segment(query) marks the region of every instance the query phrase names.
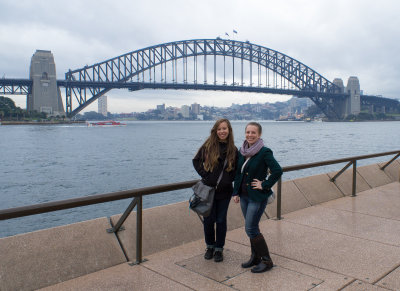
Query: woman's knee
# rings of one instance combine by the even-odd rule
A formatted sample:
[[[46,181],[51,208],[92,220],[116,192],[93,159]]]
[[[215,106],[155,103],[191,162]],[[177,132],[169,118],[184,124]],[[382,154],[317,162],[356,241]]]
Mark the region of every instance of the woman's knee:
[[[246,225],[245,230],[246,233],[249,238],[254,238],[260,234],[259,228],[257,227],[253,227],[249,226],[248,228]]]

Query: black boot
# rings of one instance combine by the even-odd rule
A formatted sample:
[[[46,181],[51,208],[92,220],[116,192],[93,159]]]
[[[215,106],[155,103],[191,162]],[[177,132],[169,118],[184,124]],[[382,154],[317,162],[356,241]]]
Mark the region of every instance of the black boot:
[[[261,273],[269,270],[273,268],[273,263],[269,253],[268,247],[262,234],[261,234],[251,240],[254,246],[255,251],[261,258],[261,262],[251,269],[251,272],[256,273]]]
[[[257,255],[254,249],[254,247],[252,241],[253,240],[250,240],[251,248],[251,256],[249,260],[249,261],[246,262],[241,264],[242,268],[248,268],[257,265],[261,262],[261,260],[260,256]]]
[[[207,260],[209,260],[213,258],[214,254],[214,248],[207,247],[206,249],[206,253],[204,254],[204,258]]]

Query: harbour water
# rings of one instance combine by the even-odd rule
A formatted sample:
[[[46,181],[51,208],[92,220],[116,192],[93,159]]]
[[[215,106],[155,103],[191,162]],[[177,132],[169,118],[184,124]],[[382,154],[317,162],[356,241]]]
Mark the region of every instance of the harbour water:
[[[0,200],[2,209],[90,195],[197,179],[191,160],[198,148],[208,135],[214,122],[168,122],[151,121],[147,122],[128,122],[126,127],[88,127],[84,125],[50,125],[0,126]],[[276,158],[282,166],[286,166],[360,155],[396,150],[400,149],[400,122],[373,122],[351,123],[317,122],[287,122],[261,121],[263,128],[263,138],[267,146],[272,149]],[[131,200],[124,200],[115,202],[61,211],[5,221],[0,221],[0,237],[8,236],[36,230],[120,213],[124,211]],[[187,200],[191,194],[189,189],[146,196],[143,203],[146,208]],[[345,165],[334,165],[283,174],[285,180],[341,169]],[[236,146],[240,146],[243,140],[246,121],[232,121]],[[390,157],[360,161],[358,165],[370,164],[390,158]]]

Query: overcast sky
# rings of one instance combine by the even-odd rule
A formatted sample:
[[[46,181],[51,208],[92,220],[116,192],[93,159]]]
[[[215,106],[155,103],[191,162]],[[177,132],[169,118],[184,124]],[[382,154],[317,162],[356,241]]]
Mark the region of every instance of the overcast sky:
[[[377,94],[392,98],[400,98],[400,0],[282,0],[278,1],[262,0],[222,0],[218,1],[162,0],[142,1],[130,0],[71,0],[67,1],[51,0],[0,0],[0,77],[13,78],[29,78],[30,59],[37,49],[50,50],[54,55],[58,79],[64,79],[66,70],[80,68],[149,46],[179,40],[225,37],[225,32],[232,34],[233,29],[238,32],[234,39],[250,42],[282,52],[304,63],[331,81],[335,78],[342,78],[346,86],[348,76],[358,76],[364,94]],[[110,112],[132,112],[144,111],[164,102],[168,106],[179,106],[196,102],[202,105],[229,106],[233,103],[274,102],[278,100],[287,100],[289,96],[219,92],[170,91],[152,90],[129,92],[125,90],[113,90],[108,93],[108,108]],[[11,96],[20,107],[26,108],[26,96]],[[86,110],[98,110],[96,102]]]

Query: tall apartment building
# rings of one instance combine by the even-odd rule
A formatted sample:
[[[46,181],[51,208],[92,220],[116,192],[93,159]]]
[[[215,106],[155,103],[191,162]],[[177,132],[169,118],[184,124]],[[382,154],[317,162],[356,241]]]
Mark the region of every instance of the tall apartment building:
[[[101,114],[106,117],[108,113],[107,108],[107,97],[108,96],[104,95],[98,98],[98,113]]]
[[[190,116],[190,107],[188,105],[185,105],[181,106],[181,113],[184,118],[189,118]]]
[[[200,104],[195,103],[191,105],[191,109],[193,113],[197,115],[198,114],[200,114]]]

